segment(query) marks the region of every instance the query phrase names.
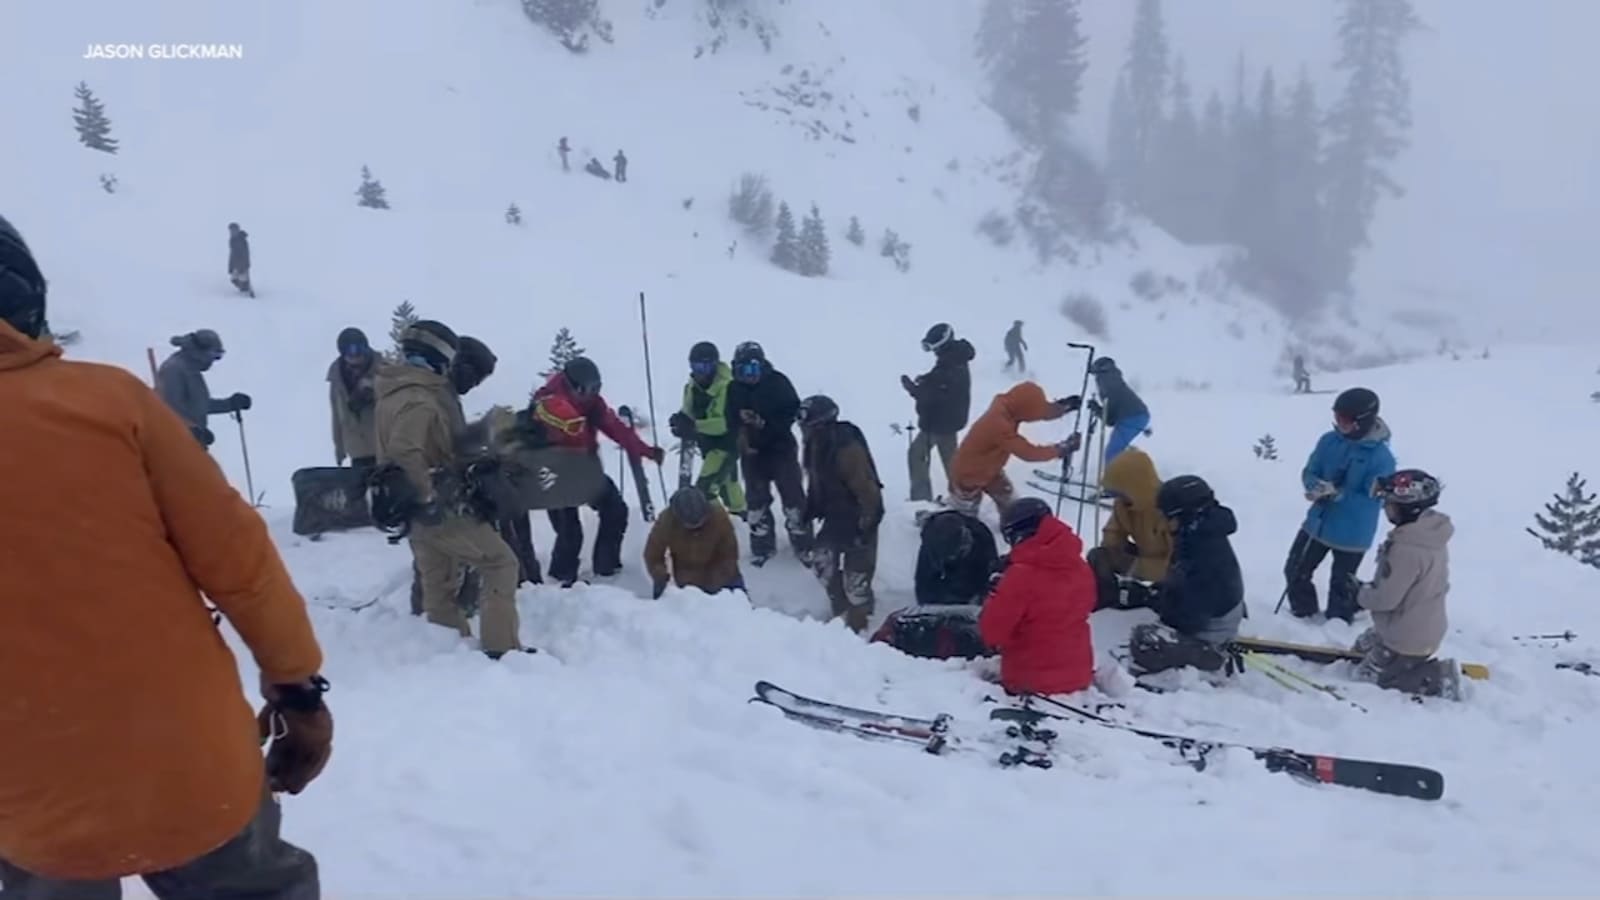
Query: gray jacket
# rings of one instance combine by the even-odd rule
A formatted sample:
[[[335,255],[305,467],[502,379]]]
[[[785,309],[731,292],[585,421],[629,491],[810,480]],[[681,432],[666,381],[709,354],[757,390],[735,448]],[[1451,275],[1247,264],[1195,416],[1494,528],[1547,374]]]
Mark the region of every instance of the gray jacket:
[[[1416,521],[1393,528],[1378,551],[1376,580],[1361,587],[1358,597],[1360,606],[1372,612],[1376,634],[1386,647],[1398,654],[1419,657],[1431,657],[1439,648],[1447,630],[1446,597],[1449,589],[1447,544],[1454,531],[1453,523],[1446,515],[1435,510],[1426,510]]]
[[[1127,384],[1120,369],[1113,368],[1109,371],[1095,374],[1096,385],[1103,407],[1104,422],[1108,426],[1115,426],[1121,421],[1140,414],[1148,414],[1148,409],[1142,400]]]
[[[192,429],[206,427],[208,415],[229,413],[232,409],[228,399],[212,399],[203,372],[211,366],[209,360],[188,349],[178,349],[161,364],[157,374],[157,392],[170,408]]]

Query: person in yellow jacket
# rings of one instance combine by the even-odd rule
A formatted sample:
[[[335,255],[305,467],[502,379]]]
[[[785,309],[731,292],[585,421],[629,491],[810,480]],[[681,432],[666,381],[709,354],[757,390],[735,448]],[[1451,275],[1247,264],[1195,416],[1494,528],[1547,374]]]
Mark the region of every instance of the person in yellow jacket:
[[[1157,505],[1157,497],[1162,483],[1152,459],[1142,450],[1131,446],[1107,463],[1102,478],[1102,489],[1114,499],[1111,515],[1103,530],[1100,545],[1087,552],[1086,558],[1097,577],[1097,608],[1145,606],[1147,599],[1143,583],[1158,583],[1166,578],[1173,548],[1170,524]]]
[[[670,417],[669,426],[674,436],[685,442],[694,441],[702,457],[701,473],[695,485],[710,498],[717,500],[729,514],[742,517],[746,511],[745,493],[739,479],[737,433],[730,425],[726,414],[728,389],[732,382],[731,368],[720,360],[718,348],[709,341],[694,344],[689,355],[690,379],[684,388],[683,408]]]

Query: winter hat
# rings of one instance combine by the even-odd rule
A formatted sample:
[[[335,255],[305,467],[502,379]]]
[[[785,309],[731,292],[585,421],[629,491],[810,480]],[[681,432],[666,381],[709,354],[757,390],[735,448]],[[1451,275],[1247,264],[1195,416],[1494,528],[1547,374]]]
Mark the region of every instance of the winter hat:
[[[1003,511],[1001,525],[1002,536],[1008,545],[1013,546],[1033,536],[1037,531],[1043,520],[1051,515],[1050,506],[1037,497],[1024,497],[1014,502]]]
[[[964,555],[970,551],[974,541],[961,512],[950,511],[930,517],[924,526],[922,536],[923,545],[935,560],[951,560]]]
[[[802,427],[815,427],[837,421],[839,413],[839,408],[834,400],[827,396],[818,394],[806,398],[800,403],[798,418]]]
[[[399,342],[402,352],[409,357],[417,357],[428,363],[433,370],[441,374],[448,370],[459,349],[459,339],[452,329],[440,322],[433,320],[421,320],[407,327],[402,334]]]
[[[1104,356],[1095,359],[1088,369],[1093,374],[1099,375],[1117,371],[1117,364],[1113,358]]]
[[[336,349],[342,354],[350,347],[359,347],[363,350],[370,350],[370,344],[366,335],[361,329],[354,327],[349,327],[342,329],[337,338]]]
[[[36,339],[42,334],[46,326],[46,283],[28,247],[19,233],[4,217],[0,217],[0,317],[29,338]]]
[[[669,507],[678,521],[691,530],[700,528],[705,524],[710,514],[710,503],[704,492],[693,485],[679,489],[670,499]]]

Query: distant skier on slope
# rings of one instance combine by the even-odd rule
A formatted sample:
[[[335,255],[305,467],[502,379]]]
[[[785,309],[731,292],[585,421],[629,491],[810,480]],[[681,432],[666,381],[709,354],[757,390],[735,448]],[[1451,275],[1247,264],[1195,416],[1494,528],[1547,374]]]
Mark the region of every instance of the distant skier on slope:
[[[566,136],[562,136],[558,142],[557,148],[560,158],[563,171],[570,171],[569,160],[570,146]]]
[[[248,234],[236,223],[229,223],[229,248],[228,269],[230,280],[240,293],[255,297],[250,278],[251,261]]]
[[[1294,393],[1308,393],[1312,391],[1309,372],[1306,368],[1303,356],[1297,354],[1293,360],[1293,377],[1295,384]]]
[[[970,364],[976,353],[970,342],[958,338],[949,323],[937,323],[929,329],[921,343],[923,350],[935,354],[935,362],[930,370],[914,379],[903,375],[900,384],[914,400],[918,419],[918,432],[911,442],[907,460],[911,486],[909,498],[913,501],[933,501],[933,490],[929,472],[933,451],[937,449],[944,472],[944,481],[948,482],[950,466],[955,455],[959,433],[968,424],[971,402],[971,381]]]
[[[224,399],[212,399],[204,374],[216,362],[224,357],[224,349],[220,336],[212,329],[200,329],[188,334],[172,337],[169,342],[178,349],[161,364],[156,377],[156,390],[161,397],[189,428],[192,435],[205,447],[209,448],[216,438],[206,424],[210,415],[237,413],[251,409],[253,399],[247,394],[237,392]]]
[[[615,180],[619,183],[623,183],[627,181],[627,175],[628,159],[620,148],[613,159],[615,170]]]
[[[1019,373],[1026,372],[1025,351],[1029,348],[1022,334],[1023,320],[1014,320],[1013,324],[1004,337],[1004,348],[1008,358],[1003,369],[1008,372],[1014,371]]]
[[[1032,462],[1044,462],[1067,457],[1081,445],[1082,436],[1074,433],[1066,440],[1053,445],[1035,445],[1020,434],[1020,425],[1027,422],[1056,420],[1077,408],[1077,397],[1051,402],[1038,384],[1027,380],[995,397],[988,410],[977,419],[959,445],[951,464],[948,506],[976,516],[984,495],[988,495],[1002,513],[1014,498],[1014,487],[1004,471],[1005,464],[1014,456]]]
[[[1086,408],[1094,415],[1098,416],[1111,431],[1106,440],[1105,455],[1102,465],[1107,464],[1131,444],[1140,433],[1149,431],[1150,414],[1147,406],[1126,382],[1123,374],[1111,357],[1097,357],[1088,369],[1094,376],[1100,401],[1090,400]]]
[[[660,598],[670,582],[681,588],[697,588],[709,594],[735,589],[744,590],[744,581],[739,566],[739,549],[731,518],[725,510],[711,502],[698,487],[690,486],[679,490],[671,497],[667,508],[656,520],[645,543],[643,561],[652,581],[653,597]]]

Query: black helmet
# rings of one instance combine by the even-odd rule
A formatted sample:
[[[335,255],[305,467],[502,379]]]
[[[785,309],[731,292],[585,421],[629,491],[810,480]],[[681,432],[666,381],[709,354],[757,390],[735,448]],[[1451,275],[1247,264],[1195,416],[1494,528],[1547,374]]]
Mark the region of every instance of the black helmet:
[[[702,341],[693,345],[689,353],[688,359],[691,364],[700,363],[708,363],[715,364],[720,361],[720,352],[714,343],[707,341]]]
[[[1423,511],[1437,505],[1442,489],[1440,482],[1424,470],[1412,468],[1400,470],[1390,476],[1378,478],[1374,494],[1385,503],[1401,507],[1407,514],[1407,521],[1414,519]]]
[[[0,217],[0,317],[30,339],[36,339],[44,332],[46,325],[46,283],[28,247],[20,235],[4,217]]]
[[[941,322],[930,327],[922,340],[921,345],[925,351],[934,352],[947,344],[955,338],[953,327],[947,323]]]
[[[1157,506],[1162,515],[1170,519],[1180,519],[1186,515],[1203,509],[1215,503],[1215,495],[1209,484],[1198,475],[1182,475],[1168,480],[1161,485],[1157,497]]]
[[[1114,359],[1110,357],[1103,356],[1095,359],[1090,365],[1089,370],[1091,374],[1102,374],[1117,371],[1117,365]]]
[[[1353,422],[1355,426],[1352,436],[1357,437],[1364,436],[1374,425],[1379,414],[1380,404],[1378,395],[1370,389],[1358,387],[1348,389],[1339,394],[1335,400],[1332,409],[1336,416]]]
[[[965,515],[958,511],[950,510],[933,515],[925,522],[922,532],[922,544],[936,561],[948,561],[964,556],[971,551],[974,540],[968,528]]]
[[[680,523],[690,529],[698,529],[704,525],[710,514],[710,502],[704,492],[693,485],[679,489],[670,499],[669,508]]]
[[[802,401],[799,407],[798,420],[802,427],[815,427],[837,421],[839,409],[835,401],[825,395],[818,394],[808,397]]]
[[[596,364],[586,357],[578,356],[567,361],[562,368],[562,372],[568,384],[574,392],[584,395],[594,395],[600,392],[602,385],[601,374]]]
[[[1001,534],[1007,544],[1013,546],[1033,536],[1037,531],[1042,521],[1051,515],[1050,507],[1044,500],[1034,497],[1025,497],[1015,501],[1003,511],[1001,519]]]
[[[340,354],[346,354],[358,349],[363,352],[370,349],[370,344],[366,335],[361,329],[354,327],[346,327],[337,335],[336,348]]]
[[[747,341],[737,345],[732,361],[733,375],[741,381],[748,383],[759,382],[767,361],[762,345],[754,341]]]
[[[435,320],[420,320],[407,327],[402,333],[399,343],[402,352],[408,356],[417,356],[429,363],[435,372],[442,374],[448,371],[459,348],[459,339],[455,332],[446,325]]]
[[[480,340],[469,336],[460,336],[459,341],[459,348],[451,366],[451,378],[459,394],[465,394],[480,384],[494,373],[498,359],[490,348]]]
[[[746,341],[737,345],[733,358],[735,364],[752,360],[767,361],[762,345],[755,341]]]

